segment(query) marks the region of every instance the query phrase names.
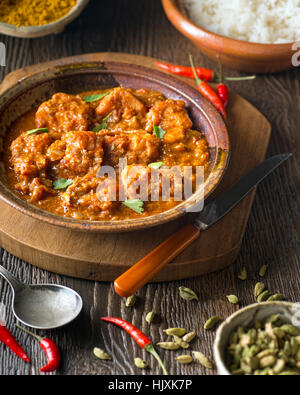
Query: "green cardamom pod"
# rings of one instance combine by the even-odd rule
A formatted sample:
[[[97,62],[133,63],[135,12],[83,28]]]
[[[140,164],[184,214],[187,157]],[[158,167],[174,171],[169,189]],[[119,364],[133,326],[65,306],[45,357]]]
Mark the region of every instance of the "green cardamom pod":
[[[221,319],[217,316],[214,316],[212,317],[206,321],[205,326],[204,324],[204,329],[209,330],[210,330],[214,329],[216,325],[217,325],[220,320]]]
[[[300,330],[298,329],[294,326],[290,324],[287,324],[283,325],[279,328],[289,335],[294,336],[300,336]]]
[[[229,342],[230,345],[236,345],[238,342],[238,336],[237,332],[235,332],[231,334]]]
[[[249,345],[253,344],[253,342],[250,336],[246,334],[244,335],[242,335],[240,339],[240,345],[243,347],[249,346]]]
[[[97,347],[96,346],[93,350],[94,355],[98,358],[102,360],[111,360],[111,357],[103,350]]]
[[[194,291],[188,288],[181,286],[180,288],[179,286],[180,297],[184,299],[185,300],[191,301],[192,300],[199,300],[198,297]]]
[[[241,361],[241,368],[245,371],[243,372],[248,373],[250,374],[259,367],[259,362],[257,358],[249,355],[249,356],[244,357]]]
[[[255,328],[251,328],[250,330],[249,328],[248,335],[250,336],[253,343],[256,341],[257,337],[257,330]]]
[[[274,334],[278,337],[276,338],[283,339],[285,336],[285,332],[280,329],[281,328],[276,327],[274,328],[273,329]]]
[[[260,368],[265,368],[274,366],[276,362],[276,358],[273,356],[268,356],[263,358],[259,361],[260,365]]]
[[[264,323],[271,323],[276,326],[282,322],[280,318],[280,314],[274,314],[265,319]]]
[[[266,301],[269,296],[269,291],[267,290],[263,292],[257,297],[257,302],[259,303],[263,303],[262,302]]]
[[[271,295],[267,300],[268,302],[275,301],[281,301],[285,299],[285,297],[281,294],[273,294],[275,295]]]
[[[260,277],[264,277],[266,274],[268,267],[268,265],[264,265],[260,267],[259,271],[259,275]]]
[[[239,345],[237,345],[237,348],[236,346],[234,354],[233,356],[234,360],[234,364],[238,366],[239,366],[241,361],[243,348]]]
[[[150,325],[154,319],[155,315],[156,314],[152,311],[148,313],[145,318],[146,322]]]
[[[148,367],[149,365],[147,361],[141,359],[141,358],[138,357],[134,359],[134,362],[137,367],[141,369],[144,369]]]
[[[245,267],[243,267],[238,275],[238,278],[243,281],[245,281],[247,278],[247,271]]]
[[[174,359],[179,363],[184,364],[189,364],[194,361],[193,360],[192,356],[188,355],[180,355],[182,356],[178,356]]]
[[[257,358],[260,359],[264,358],[268,356],[275,356],[277,352],[276,350],[275,350],[268,349],[264,350],[257,354]]]
[[[165,332],[168,336],[172,336],[177,335],[175,336],[180,336],[180,337],[186,334],[187,330],[184,328],[169,328],[162,331]]]
[[[196,333],[194,332],[190,332],[186,334],[185,334],[182,339],[184,342],[189,343],[196,337]]]
[[[278,352],[278,357],[284,359],[286,363],[289,363],[289,354],[288,356],[284,350],[282,350]]]
[[[190,344],[184,341],[181,341],[180,343],[180,347],[184,349],[186,349],[190,348]]]
[[[157,346],[163,349],[170,350],[177,350],[181,347],[180,346],[178,343],[172,342],[161,342],[157,343]]]
[[[254,292],[254,296],[257,297],[263,292],[265,288],[265,284],[261,282],[259,282],[255,285]]]
[[[274,339],[276,340],[277,339],[273,329],[272,323],[266,323],[265,328],[265,330],[267,334],[270,338],[274,340]]]
[[[173,335],[174,342],[180,345],[180,347],[184,349],[188,349],[190,346],[187,342],[183,341],[184,340],[180,337],[175,335]]]
[[[278,359],[272,370],[275,374],[279,374],[280,373],[285,369],[286,363],[284,359]]]
[[[290,340],[291,350],[291,354],[292,356],[296,356],[298,349],[298,344],[295,338],[296,337],[291,337]],[[300,352],[300,349],[299,350]]]
[[[132,295],[127,298],[126,299],[125,306],[127,307],[131,307],[135,304],[136,300],[136,295],[134,295],[136,294]]]
[[[255,356],[259,353],[261,349],[257,344],[253,344],[250,348],[249,351],[249,355],[251,356]]]
[[[228,295],[227,297],[228,301],[232,304],[236,304],[239,303],[239,300],[237,296],[235,295]]]
[[[202,352],[198,351],[194,351],[192,352],[195,359],[203,366],[209,369],[211,369],[213,368],[213,364],[212,363]]]

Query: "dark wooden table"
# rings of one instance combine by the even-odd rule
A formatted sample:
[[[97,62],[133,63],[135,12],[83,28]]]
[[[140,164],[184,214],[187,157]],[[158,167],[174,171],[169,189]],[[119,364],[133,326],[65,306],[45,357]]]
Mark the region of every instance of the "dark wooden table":
[[[241,308],[253,302],[253,287],[258,279],[258,269],[263,264],[269,265],[266,283],[271,292],[282,292],[289,301],[299,302],[300,241],[299,237],[300,217],[300,167],[299,163],[300,149],[300,68],[279,74],[260,76],[252,83],[235,83],[233,88],[257,107],[271,122],[273,129],[268,155],[284,152],[292,152],[294,157],[261,185],[258,190],[238,260],[232,267],[221,272],[187,280],[146,286],[138,294],[138,300],[134,308],[126,308],[123,301],[114,293],[112,284],[102,283],[69,278],[42,271],[1,250],[1,264],[25,282],[58,283],[73,287],[83,296],[84,306],[82,314],[76,321],[64,328],[46,334],[58,342],[62,350],[63,360],[61,368],[57,374],[67,375],[76,374],[161,374],[156,362],[139,349],[132,339],[117,328],[100,323],[99,317],[109,315],[120,316],[132,322],[150,335],[149,328],[144,319],[145,312],[153,311],[157,312],[157,320],[151,325],[151,335],[155,343],[164,338],[163,329],[167,327],[184,327],[197,332],[198,336],[192,348],[211,356],[215,333],[203,331],[203,324],[209,316],[216,315],[225,318],[239,308],[228,303],[225,296],[229,294],[238,294]],[[166,18],[159,0],[92,0],[80,18],[73,22],[62,34],[34,40],[24,40],[0,36],[0,41],[5,43],[7,48],[7,67],[0,67],[0,81],[9,72],[21,67],[58,58],[82,53],[112,51],[146,55],[186,65],[188,53],[192,53],[197,63],[207,66],[216,67],[216,65],[200,54],[193,44],[176,31]],[[24,364],[0,343],[0,375],[39,374],[39,368],[45,361],[38,343],[14,328],[14,319],[10,311],[11,293],[8,285],[0,278],[0,302],[6,305],[7,313],[7,324],[31,356],[32,364]],[[199,364],[179,365],[174,361],[174,355],[171,351],[160,352],[171,374],[216,374],[216,372],[203,369]],[[179,298],[178,289],[180,285],[192,288],[199,296],[199,302],[187,302]],[[106,349],[113,357],[113,362],[104,362],[95,358],[92,352],[94,345]],[[152,368],[142,372],[134,367],[133,359],[138,356],[149,359]],[[245,283],[237,279],[237,275],[242,266],[247,266],[249,278]],[[225,70],[228,75],[238,75],[237,71]]]

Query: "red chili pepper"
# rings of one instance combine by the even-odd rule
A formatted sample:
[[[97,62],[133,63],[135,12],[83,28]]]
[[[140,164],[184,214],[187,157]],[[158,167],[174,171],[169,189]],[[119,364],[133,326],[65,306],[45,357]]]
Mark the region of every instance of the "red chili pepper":
[[[54,371],[58,369],[60,365],[60,351],[56,343],[50,339],[48,338],[43,338],[16,324],[16,326],[25,332],[39,340],[41,348],[43,349],[46,355],[48,362],[47,364],[40,369],[43,372],[50,372]]]
[[[113,323],[124,329],[137,343],[141,348],[145,348],[145,346],[151,343],[151,340],[142,332],[137,328],[128,322],[119,318],[115,317],[103,317],[102,320],[104,321]]]
[[[0,323],[0,341],[2,342],[6,345],[20,358],[26,362],[30,362],[29,358],[23,349],[18,343],[14,337],[4,325],[3,327]]]
[[[56,343],[50,339],[48,338],[41,338],[39,337],[40,342],[40,346],[42,347],[45,352],[48,361],[47,365],[43,366],[40,370],[43,372],[50,372],[54,371],[58,369],[60,365],[60,351]]]
[[[229,98],[229,90],[227,86],[223,83],[223,66],[221,62],[220,57],[218,57],[219,68],[220,74],[220,82],[218,86],[217,87],[217,93],[219,97],[222,101],[225,107],[227,106]]]
[[[192,67],[181,66],[179,65],[174,65],[162,62],[156,62],[156,66],[159,68],[177,75],[180,75],[185,76],[190,78],[194,78],[194,75]],[[213,72],[215,71],[205,68],[196,67],[195,69],[198,76],[200,78],[205,81],[213,81],[218,79],[218,76]]]
[[[195,80],[196,80],[197,87],[200,93],[212,103],[223,116],[225,120],[227,118],[226,111],[224,105],[222,101],[218,96],[217,94],[210,85],[206,82],[200,79],[199,78],[196,73],[192,57],[190,54],[190,58],[191,66],[194,71]]]
[[[180,75],[194,79],[195,77],[192,67],[183,66],[179,65],[174,65],[162,62],[156,62],[155,65],[159,68],[169,72],[173,74]],[[213,71],[213,70],[205,68],[195,67],[196,73],[198,77],[204,81],[209,82],[220,82],[222,77]],[[255,74],[250,76],[228,77],[224,77],[224,80],[231,81],[241,81],[252,80],[256,78]]]
[[[120,318],[114,317],[102,317],[101,320],[111,323],[112,323],[124,329],[137,343],[140,347],[144,349],[150,353],[156,358],[160,365],[165,375],[169,375],[168,374],[164,365],[162,361],[154,348],[154,347],[151,340],[142,332],[140,330],[130,323]]]
[[[229,98],[229,90],[227,86],[224,83],[220,83],[217,87],[217,92],[219,97],[222,101],[225,107],[227,106]]]

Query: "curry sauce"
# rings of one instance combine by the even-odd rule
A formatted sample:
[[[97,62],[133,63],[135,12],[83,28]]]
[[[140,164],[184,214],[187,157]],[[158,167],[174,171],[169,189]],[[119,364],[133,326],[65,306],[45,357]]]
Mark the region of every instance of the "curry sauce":
[[[42,209],[58,215],[77,219],[100,220],[120,220],[153,215],[167,210],[179,204],[174,197],[179,180],[168,172],[171,167],[176,166],[182,169],[187,165],[194,169],[199,165],[207,169],[209,162],[209,151],[207,140],[200,132],[192,130],[192,124],[183,101],[166,99],[161,93],[144,89],[136,90],[119,87],[108,90],[85,92],[79,95],[57,93],[49,100],[22,116],[13,123],[7,135],[5,151],[5,165],[8,185],[17,195]],[[165,202],[161,197],[162,182],[165,176],[170,178],[170,198]],[[145,196],[141,199],[136,199],[137,181],[146,180],[149,184]],[[115,179],[99,173],[108,167],[115,171]],[[136,210],[128,203],[138,201],[140,210]],[[160,174],[154,183],[151,177],[153,170]],[[154,189],[159,192],[159,198],[153,201],[152,197]],[[193,182],[196,175],[192,172]]]

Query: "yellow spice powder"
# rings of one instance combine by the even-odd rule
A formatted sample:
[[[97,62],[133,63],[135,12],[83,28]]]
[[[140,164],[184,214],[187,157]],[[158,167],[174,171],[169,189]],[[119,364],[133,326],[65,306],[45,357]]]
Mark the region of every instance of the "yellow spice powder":
[[[18,26],[41,26],[55,21],[66,15],[76,4],[76,0],[0,0],[0,21]]]

